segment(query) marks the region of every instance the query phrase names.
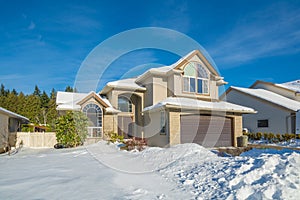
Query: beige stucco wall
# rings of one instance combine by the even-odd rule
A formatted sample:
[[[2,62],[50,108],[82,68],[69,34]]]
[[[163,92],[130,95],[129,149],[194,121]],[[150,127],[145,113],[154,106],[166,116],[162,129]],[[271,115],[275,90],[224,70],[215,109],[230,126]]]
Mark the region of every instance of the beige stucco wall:
[[[169,142],[168,137],[168,133],[167,133],[164,135],[163,136],[160,132],[161,120],[160,111],[156,111],[158,112],[145,113],[145,121],[144,132],[144,136],[146,139],[148,145],[151,146],[155,146],[164,147],[168,146]]]
[[[232,90],[227,94],[226,98],[228,102],[234,103],[252,108],[259,112],[255,114],[245,114],[243,117],[243,128],[248,128],[250,132],[256,133],[257,132],[271,132],[275,134],[279,133],[283,134],[291,131],[291,119],[287,116],[290,116],[290,111],[268,103],[264,101],[259,99],[237,91],[236,90]],[[257,128],[257,120],[263,120],[268,118],[269,122],[269,128]]]
[[[8,116],[1,113],[0,114],[0,153],[8,140],[9,133],[8,130],[8,122],[9,118]]]

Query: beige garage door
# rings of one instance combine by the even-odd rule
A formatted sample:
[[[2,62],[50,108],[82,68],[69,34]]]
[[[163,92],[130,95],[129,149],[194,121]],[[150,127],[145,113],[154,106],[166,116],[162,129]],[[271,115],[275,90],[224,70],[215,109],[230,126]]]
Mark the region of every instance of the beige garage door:
[[[196,143],[206,147],[215,147],[228,146],[232,146],[232,120],[223,116],[198,115],[197,115],[181,115],[181,143]]]

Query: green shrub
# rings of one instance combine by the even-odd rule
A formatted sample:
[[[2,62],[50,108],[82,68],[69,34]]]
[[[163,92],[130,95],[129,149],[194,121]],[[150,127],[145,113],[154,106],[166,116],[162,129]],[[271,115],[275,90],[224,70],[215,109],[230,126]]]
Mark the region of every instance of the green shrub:
[[[83,144],[84,141],[87,135],[88,118],[82,113],[80,112],[75,112],[67,111],[66,114],[61,116],[57,119],[55,128],[56,130],[56,135],[58,143],[62,144],[65,147],[75,147]]]
[[[267,137],[267,138],[269,142],[273,142],[275,137],[276,136],[272,133],[269,133]]]
[[[124,136],[117,134],[119,133],[110,132],[106,134],[107,140],[108,138],[108,143],[113,143],[117,142],[124,143]]]
[[[254,140],[255,138],[255,134],[253,133],[249,133],[248,136],[249,140]]]
[[[263,133],[263,137],[266,141],[268,137],[268,133]]]
[[[257,132],[255,136],[255,140],[261,140],[262,136],[262,133],[261,132]]]
[[[300,139],[300,134],[296,134],[296,139]]]
[[[281,134],[276,134],[276,142],[281,142],[282,141],[282,137]]]

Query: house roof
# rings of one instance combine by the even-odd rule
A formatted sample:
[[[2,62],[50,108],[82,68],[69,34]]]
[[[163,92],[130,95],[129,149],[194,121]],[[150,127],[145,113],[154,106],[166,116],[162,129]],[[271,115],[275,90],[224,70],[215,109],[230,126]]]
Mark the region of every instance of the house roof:
[[[129,79],[124,79],[116,81],[108,82],[105,87],[101,90],[100,94],[104,94],[108,92],[112,89],[114,88],[119,89],[125,89],[135,91],[146,91],[146,88],[139,85],[135,82],[136,80],[136,78],[127,78]]]
[[[300,110],[300,102],[293,100],[283,96],[267,90],[261,89],[253,89],[237,87],[230,87],[230,90],[229,88],[228,93],[233,89],[241,92],[258,98],[274,104],[281,107],[294,111],[296,111]]]
[[[28,121],[29,123],[29,119],[23,116],[8,110],[1,107],[0,108],[0,113],[3,113],[9,116],[10,117],[21,119],[25,121]]]
[[[216,102],[211,102],[200,100],[187,98],[179,97],[168,97],[168,98],[154,105],[145,108],[143,111],[151,111],[158,110],[164,107],[171,107],[185,109],[205,110],[212,111],[237,112],[238,113],[253,113],[257,112],[254,109],[234,104],[222,101]]]
[[[56,102],[57,106],[57,110],[66,110],[79,111],[81,108],[80,103],[82,103],[86,100],[93,97],[97,100],[101,102],[105,108],[105,111],[108,113],[114,113],[121,112],[113,107],[109,101],[109,100],[104,97],[101,96],[93,91],[92,91],[89,93],[79,93],[63,92],[59,92],[61,91],[57,92],[57,97]]]
[[[77,103],[87,96],[89,94],[87,93],[80,93],[64,92],[58,91],[57,93],[56,102],[57,106],[57,110],[80,110],[81,107]]]
[[[296,92],[296,93],[300,93],[300,80],[297,80],[293,81],[280,84],[275,84],[278,86],[289,89],[290,90],[292,90]]]

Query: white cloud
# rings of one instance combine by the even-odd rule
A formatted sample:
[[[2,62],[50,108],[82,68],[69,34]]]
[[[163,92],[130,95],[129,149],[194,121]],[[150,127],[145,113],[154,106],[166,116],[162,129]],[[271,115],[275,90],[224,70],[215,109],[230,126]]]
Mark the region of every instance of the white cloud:
[[[213,58],[217,60],[218,64],[231,66],[232,67],[236,66],[242,63],[249,62],[258,58],[272,56],[296,53],[300,51],[300,9],[296,8],[296,9],[291,8],[287,5],[280,4],[276,4],[262,11],[257,12],[240,19],[234,29],[219,40],[210,48],[208,48]]]

